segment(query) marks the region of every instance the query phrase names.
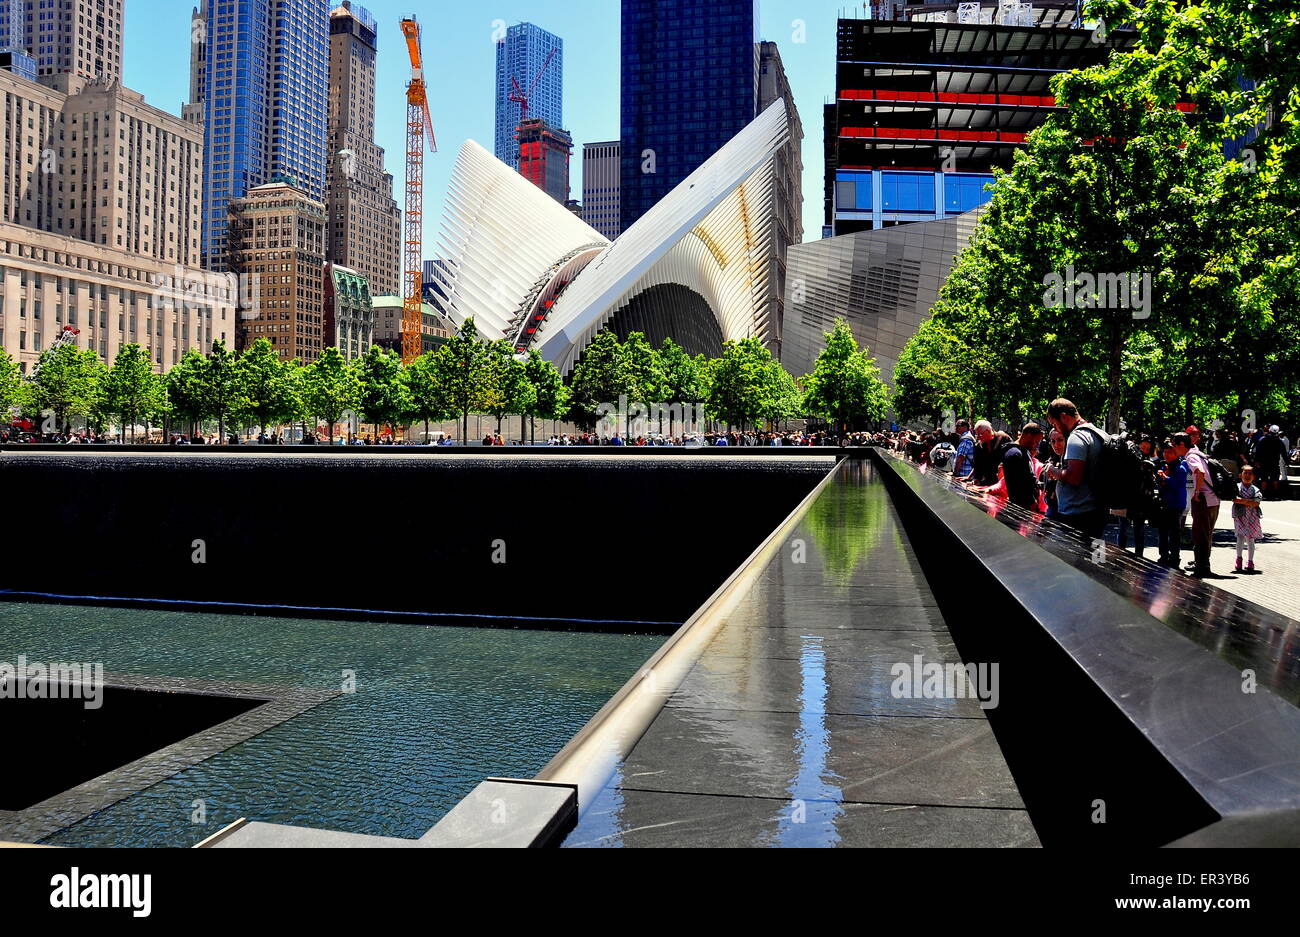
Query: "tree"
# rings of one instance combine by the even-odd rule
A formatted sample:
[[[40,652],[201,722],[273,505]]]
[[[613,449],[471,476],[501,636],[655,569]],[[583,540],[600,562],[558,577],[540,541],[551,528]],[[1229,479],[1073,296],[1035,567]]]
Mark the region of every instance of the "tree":
[[[774,424],[802,415],[804,411],[805,393],[798,381],[773,358],[767,370],[768,388],[760,415],[765,420]]]
[[[300,409],[293,368],[284,362],[266,338],[260,338],[240,356],[235,366],[235,380],[240,395],[236,405],[238,413],[256,423],[264,435],[269,426],[295,420]]]
[[[217,420],[221,446],[227,444],[225,430],[227,423],[236,409],[241,396],[234,354],[227,349],[223,341],[218,340],[213,342],[212,348],[197,376],[195,387],[201,409],[201,418]]]
[[[969,248],[962,253],[933,311],[934,326],[914,338],[898,369],[904,410],[971,394],[974,406],[1019,419],[1026,406],[1038,408],[1064,390],[1080,404],[1106,410],[1110,429],[1117,430],[1124,397],[1133,393],[1131,376],[1151,369],[1149,357],[1135,358],[1132,352],[1155,343],[1170,349],[1191,335],[1219,335],[1233,318],[1230,290],[1197,275],[1222,239],[1232,237],[1215,220],[1225,208],[1213,182],[1223,163],[1222,145],[1199,139],[1173,97],[1122,86],[1102,69],[1058,74],[1051,87],[1065,108],[1032,133],[1009,174],[998,174],[993,196]]]
[[[739,426],[742,430],[751,423],[757,423],[774,411],[773,395],[777,390],[777,383],[773,379],[773,359],[770,351],[758,337],[753,337],[724,343],[724,355],[713,363],[705,408],[712,416],[730,426]]]
[[[506,340],[499,340],[488,346],[483,377],[483,408],[496,419],[498,436],[501,432],[503,419],[509,415],[524,415],[535,402],[535,394],[523,365],[515,356],[513,347]]]
[[[622,398],[631,396],[632,383],[627,360],[617,336],[613,332],[606,330],[597,335],[581,356],[570,381],[571,413],[575,422],[585,426],[593,426],[605,407],[620,405]]]
[[[533,390],[532,402],[525,413],[530,419],[530,442],[536,444],[536,419],[561,420],[570,407],[569,393],[557,368],[543,358],[536,349],[530,349],[524,368],[525,375]]]
[[[669,405],[669,436],[674,435],[673,408],[681,408],[684,422],[691,422],[685,414],[686,407],[699,403],[704,399],[699,363],[687,354],[683,348],[675,343],[671,338],[666,338],[659,352],[659,360],[663,376],[663,402]]]
[[[23,405],[24,394],[23,375],[16,361],[0,346],[0,417],[4,418],[7,426],[10,411]]]
[[[488,354],[487,347],[481,342],[473,318],[469,318],[457,333],[435,352],[434,363],[437,383],[444,388],[452,412],[459,416],[462,424],[462,445],[468,445],[468,416],[481,406],[484,395],[484,370]]]
[[[424,422],[426,442],[429,435],[429,422],[442,420],[458,415],[445,387],[442,383],[436,353],[428,352],[421,356],[407,369],[405,374],[412,418]]]
[[[890,397],[889,390],[882,380],[875,360],[867,349],[860,349],[849,325],[841,318],[831,332],[826,334],[826,347],[818,359],[813,373],[806,379],[804,410],[830,419],[841,433],[851,432],[855,426],[883,419],[888,411]]]
[[[27,403],[39,413],[52,412],[56,423],[54,428],[57,432],[67,433],[72,416],[88,416],[95,404],[101,383],[101,372],[105,369],[93,351],[80,349],[73,343],[45,351],[41,357],[37,377],[27,385]]]
[[[103,410],[118,417],[124,438],[129,426],[134,440],[134,426],[142,420],[152,423],[158,415],[167,409],[167,392],[163,381],[155,372],[147,350],[138,344],[133,343],[122,346],[104,380],[103,393]]]
[[[188,434],[195,434],[198,425],[205,417],[207,408],[204,398],[204,386],[207,361],[198,349],[191,349],[165,374],[164,383],[171,415],[188,423]]]
[[[318,419],[324,419],[329,425],[329,439],[332,446],[335,436],[335,428],[346,412],[359,408],[361,396],[361,382],[356,372],[348,363],[337,347],[325,348],[318,358],[304,369],[302,380],[302,395],[303,405],[308,415]]]
[[[389,426],[395,438],[399,420],[411,410],[400,354],[374,346],[357,364],[357,375],[361,384],[360,409],[366,421],[380,427]]]

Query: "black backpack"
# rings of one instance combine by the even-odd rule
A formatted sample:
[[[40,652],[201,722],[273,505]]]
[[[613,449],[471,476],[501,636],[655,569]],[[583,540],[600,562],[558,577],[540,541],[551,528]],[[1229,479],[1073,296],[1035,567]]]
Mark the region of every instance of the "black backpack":
[[[1222,501],[1234,501],[1238,496],[1238,484],[1236,478],[1216,459],[1207,459],[1207,463],[1210,470],[1210,484],[1216,496]]]
[[[1082,428],[1092,430],[1103,442],[1094,470],[1094,476],[1088,481],[1101,507],[1108,510],[1142,510],[1148,502],[1149,473],[1146,467],[1146,461],[1136,443],[1121,436],[1111,437],[1094,427],[1088,426]]]

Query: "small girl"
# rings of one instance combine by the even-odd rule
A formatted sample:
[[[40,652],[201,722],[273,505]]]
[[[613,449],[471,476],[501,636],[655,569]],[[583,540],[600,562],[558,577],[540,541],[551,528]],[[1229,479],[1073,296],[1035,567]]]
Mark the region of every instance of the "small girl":
[[[1262,498],[1262,491],[1254,485],[1255,472],[1252,466],[1244,465],[1241,471],[1241,480],[1238,486],[1238,497],[1234,500],[1232,512],[1237,542],[1236,572],[1242,572],[1242,557],[1243,549],[1248,549],[1248,564],[1245,571],[1252,573],[1261,572],[1254,565],[1255,541],[1262,537],[1261,520],[1262,513],[1260,505]]]

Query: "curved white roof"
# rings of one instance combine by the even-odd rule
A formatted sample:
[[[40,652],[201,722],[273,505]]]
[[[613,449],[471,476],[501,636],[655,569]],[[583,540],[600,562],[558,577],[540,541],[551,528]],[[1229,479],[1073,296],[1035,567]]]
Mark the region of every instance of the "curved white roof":
[[[776,153],[790,141],[790,130],[784,100],[777,101],[644,215],[612,244],[535,186],[472,141],[463,147],[449,191],[442,241],[450,272],[442,275],[456,324],[473,315],[482,334],[490,338],[507,337],[552,275],[580,250],[603,244],[603,250],[561,293],[535,338],[542,354],[566,373],[613,316],[646,290],[663,285],[682,285],[703,297],[717,320],[724,340],[746,338],[761,331],[766,310],[767,285],[774,253]]]

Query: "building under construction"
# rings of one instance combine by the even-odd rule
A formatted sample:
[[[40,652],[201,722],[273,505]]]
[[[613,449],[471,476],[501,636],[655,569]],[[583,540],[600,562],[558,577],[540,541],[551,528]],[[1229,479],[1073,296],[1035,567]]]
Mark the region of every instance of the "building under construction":
[[[527,179],[563,205],[569,201],[570,187],[570,163],[573,147],[572,137],[565,131],[555,128],[541,118],[529,118],[520,124],[517,133],[519,148],[519,171]]]
[[[1130,30],[1107,33],[1096,24],[1082,22],[1075,0],[989,0],[961,3],[905,3],[896,1],[873,4],[874,19],[842,19],[838,22],[836,100],[826,106],[825,236],[954,217],[985,203],[993,167],[1008,169],[1029,135],[1057,108],[1049,83],[1060,72],[1102,63],[1114,49],[1130,49],[1136,37]]]

